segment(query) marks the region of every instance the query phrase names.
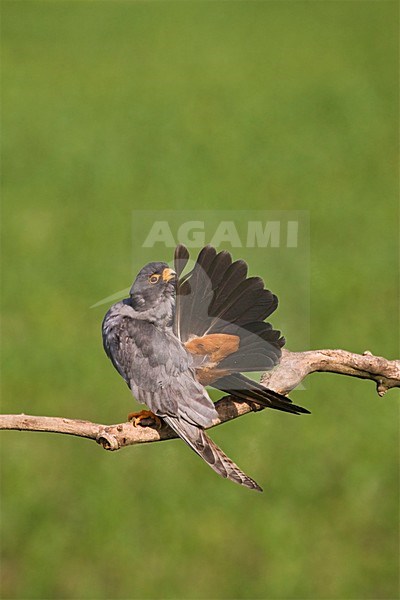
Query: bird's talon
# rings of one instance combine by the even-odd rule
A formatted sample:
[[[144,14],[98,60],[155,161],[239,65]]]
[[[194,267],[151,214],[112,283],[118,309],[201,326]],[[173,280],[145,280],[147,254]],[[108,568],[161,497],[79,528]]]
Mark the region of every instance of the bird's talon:
[[[140,424],[143,426],[150,426],[146,423],[141,424],[143,420],[144,421],[148,420],[154,422],[157,429],[161,429],[162,423],[161,419],[156,415],[152,412],[147,410],[141,410],[143,411],[128,413],[128,421],[132,421],[133,426],[136,427]]]

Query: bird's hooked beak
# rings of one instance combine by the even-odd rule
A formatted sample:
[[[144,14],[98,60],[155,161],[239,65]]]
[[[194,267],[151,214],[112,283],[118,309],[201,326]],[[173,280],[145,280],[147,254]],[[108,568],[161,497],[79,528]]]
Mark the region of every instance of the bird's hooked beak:
[[[169,268],[165,268],[162,273],[162,277],[163,281],[168,282],[176,278],[176,273],[173,269]]]

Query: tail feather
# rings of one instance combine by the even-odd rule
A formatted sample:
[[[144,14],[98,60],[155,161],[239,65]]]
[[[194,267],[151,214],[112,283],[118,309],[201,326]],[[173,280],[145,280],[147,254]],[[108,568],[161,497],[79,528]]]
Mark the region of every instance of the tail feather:
[[[163,416],[163,420],[208,464],[217,474],[234,482],[253,490],[262,491],[262,488],[252,479],[243,472],[205,433],[202,429],[179,418],[168,416]]]
[[[235,373],[219,379],[211,384],[216,388],[235,397],[246,401],[250,401],[267,408],[271,408],[294,414],[311,414],[308,410],[295,404],[287,397],[267,388],[261,384],[254,381],[239,373]]]

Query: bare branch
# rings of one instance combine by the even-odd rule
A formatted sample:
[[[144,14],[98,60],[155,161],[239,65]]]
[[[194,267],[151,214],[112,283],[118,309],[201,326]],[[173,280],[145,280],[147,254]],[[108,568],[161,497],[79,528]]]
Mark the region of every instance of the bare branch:
[[[284,350],[280,364],[272,371],[265,373],[261,380],[264,385],[283,394],[287,394],[296,387],[312,372],[330,372],[376,381],[378,394],[382,396],[391,388],[400,387],[400,360],[391,361],[374,355],[367,351],[360,355],[341,350],[321,350],[302,352],[292,352]],[[153,426],[134,426],[129,422],[109,426],[86,421],[54,417],[22,415],[0,415],[0,429],[50,432],[71,435],[96,440],[104,449],[114,451],[126,446],[159,441],[177,437],[174,431],[164,424],[160,430]],[[216,403],[219,419],[215,426],[261,408],[240,401],[227,395]],[[153,425],[151,420],[142,421],[142,425]]]
[[[400,360],[388,360],[382,357],[373,355],[367,350],[361,355],[342,350],[335,350],[325,349],[320,350],[301,352],[291,352],[287,350],[283,350],[281,362],[274,370],[263,374],[261,381],[265,386],[283,394],[287,394],[295,388],[310,374],[314,372],[328,372],[351,376],[364,379],[369,379],[376,382],[378,395],[382,396],[391,388],[400,387]]]
[[[130,421],[114,425],[106,425],[86,421],[55,417],[34,416],[21,414],[19,415],[0,415],[0,429],[7,430],[36,431],[66,434],[96,440],[104,449],[114,451],[126,446],[142,443],[147,443],[176,438],[177,434],[165,424],[159,430],[150,418],[142,421],[136,428]],[[228,421],[252,411],[254,407],[227,396],[218,401],[215,405],[219,415],[219,419],[214,426]]]

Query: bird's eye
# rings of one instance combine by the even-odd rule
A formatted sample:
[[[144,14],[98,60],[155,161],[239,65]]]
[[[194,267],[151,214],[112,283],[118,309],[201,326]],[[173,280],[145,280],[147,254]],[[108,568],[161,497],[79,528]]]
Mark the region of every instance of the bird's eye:
[[[154,274],[148,277],[150,278],[148,279],[149,283],[154,284],[158,282],[160,277],[160,275],[156,274]]]

